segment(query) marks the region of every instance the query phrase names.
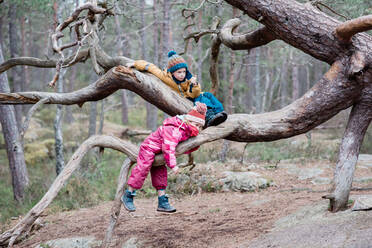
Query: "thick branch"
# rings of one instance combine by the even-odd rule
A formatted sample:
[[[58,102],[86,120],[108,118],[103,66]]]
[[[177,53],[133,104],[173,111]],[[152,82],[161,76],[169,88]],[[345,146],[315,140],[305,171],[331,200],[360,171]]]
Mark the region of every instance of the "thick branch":
[[[348,54],[350,47],[345,46],[344,42],[337,42],[338,40],[332,32],[342,23],[320,11],[310,4],[303,4],[294,0],[262,0],[258,1],[254,0],[224,0],[228,3],[242,10],[246,14],[266,27],[278,38],[312,56],[331,65],[341,57]],[[369,35],[365,34],[355,37],[357,41],[353,43],[357,49],[369,55],[370,51],[368,45],[371,39]]]
[[[367,129],[372,119],[372,109],[370,104],[357,103],[352,109],[340,148],[338,161],[336,167],[334,177],[334,191],[329,199],[331,200],[330,207],[330,211],[336,212],[347,207],[347,205],[352,184],[355,167],[358,158],[361,145]]]
[[[1,73],[8,70],[13,67],[19,65],[23,65],[36,67],[43,68],[51,68],[56,67],[57,63],[57,60],[48,59],[46,60],[30,57],[19,57],[17,58],[12,58],[6,61],[0,65],[0,73]],[[88,49],[83,49],[76,55],[74,55],[73,55],[66,59],[63,65],[68,65],[69,63],[69,66],[73,65],[76,63],[80,62],[85,61],[85,60],[89,54],[89,53]],[[76,56],[76,59],[74,60],[74,56]]]
[[[228,20],[222,28],[219,34],[219,37],[223,44],[230,48],[234,50],[245,50],[268,44],[270,42],[276,39],[276,37],[273,32],[271,32],[268,28],[264,27],[248,33],[244,34],[233,34],[234,30],[241,24],[241,20],[238,18]]]
[[[320,81],[301,98],[289,105],[279,110],[258,115],[238,114],[230,115],[226,122],[218,126],[216,133],[228,133],[227,139],[237,141],[248,142],[271,141],[291,137],[308,131],[334,116],[340,111],[349,107],[358,101],[363,85],[349,80],[347,65],[350,61],[346,60],[336,62]],[[127,89],[135,92],[170,115],[182,114],[187,112],[193,104],[186,99],[181,97],[177,92],[173,91],[154,76],[139,72],[120,65],[111,70],[95,83],[87,87],[74,92],[68,93],[27,92],[21,93],[0,93],[0,103],[18,104],[23,103],[35,103],[43,98],[49,97],[48,103],[59,104],[82,104],[87,101],[96,101],[106,97],[119,89]]]
[[[73,92],[67,93],[37,92],[4,93],[0,93],[0,104],[33,104],[44,98],[48,98],[50,100],[46,104],[57,104],[70,105],[75,104],[82,105],[88,101],[98,101],[110,95],[120,89],[127,89],[137,93],[139,95],[159,108],[171,115],[174,115],[187,112],[192,106],[192,102],[180,96],[177,92],[170,90],[168,86],[167,86],[154,76],[136,71],[123,66],[118,66],[108,72],[93,84],[79,90]]]
[[[336,34],[339,39],[346,43],[351,42],[351,38],[356,34],[358,33],[367,31],[372,29],[372,15],[368,15],[351,20],[345,22],[336,27]]]

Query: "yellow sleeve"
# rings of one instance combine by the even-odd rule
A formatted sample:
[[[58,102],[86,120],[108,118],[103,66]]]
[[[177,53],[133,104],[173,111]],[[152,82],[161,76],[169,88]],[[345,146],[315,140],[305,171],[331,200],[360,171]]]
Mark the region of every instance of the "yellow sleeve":
[[[162,70],[158,67],[155,65],[144,60],[138,60],[134,62],[134,65],[137,70],[143,71],[147,71],[159,78],[159,79],[172,88],[176,90],[177,86],[175,82],[169,77],[167,72]]]
[[[192,88],[192,92],[190,93],[191,92],[187,92],[189,93],[189,97],[194,98],[198,97],[200,95],[201,91],[201,89],[200,84],[196,85],[195,87],[195,84]]]

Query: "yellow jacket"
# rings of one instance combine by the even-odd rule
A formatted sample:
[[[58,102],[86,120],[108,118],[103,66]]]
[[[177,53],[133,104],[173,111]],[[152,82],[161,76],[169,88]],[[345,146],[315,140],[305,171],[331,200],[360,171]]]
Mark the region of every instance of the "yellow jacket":
[[[173,80],[172,75],[171,73],[164,70],[164,71],[159,68],[155,65],[144,60],[138,60],[134,62],[134,64],[135,68],[140,71],[147,71],[151,73],[157,77],[163,82],[186,98],[195,98],[199,96],[201,92],[201,89],[199,84],[197,85],[193,85],[193,86],[190,93],[190,88],[191,84],[190,80],[185,80],[185,82],[178,84]]]

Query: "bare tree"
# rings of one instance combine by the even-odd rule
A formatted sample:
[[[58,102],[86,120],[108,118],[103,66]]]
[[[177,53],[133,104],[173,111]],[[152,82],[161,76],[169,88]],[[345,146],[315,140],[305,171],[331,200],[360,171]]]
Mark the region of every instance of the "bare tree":
[[[197,137],[187,140],[177,147],[178,154],[196,146],[219,139],[224,139],[242,142],[265,142],[286,138],[305,133],[331,118],[344,109],[353,107],[340,149],[339,159],[336,166],[334,191],[325,197],[331,200],[331,211],[338,211],[346,206],[349,195],[354,169],[365,133],[372,119],[372,73],[371,36],[362,32],[371,29],[372,15],[362,17],[342,23],[315,8],[310,4],[303,4],[290,0],[271,1],[267,0],[225,0],[231,5],[238,8],[250,17],[264,25],[257,30],[242,34],[234,33],[234,28],[241,22],[234,19],[230,20],[217,32],[222,44],[232,49],[250,49],[264,45],[275,39],[279,39],[330,65],[329,69],[315,85],[301,97],[285,107],[276,111],[252,115],[248,114],[231,114],[227,121],[217,127],[210,127],[201,132]],[[70,93],[28,92],[0,93],[0,104],[34,104],[43,99],[49,104],[81,105],[88,101],[97,101],[105,98],[120,89],[129,89],[170,115],[186,113],[193,104],[170,89],[153,76],[133,70],[122,65],[133,60],[122,56],[110,57],[95,41],[98,37],[96,30],[110,10],[89,4],[85,4],[76,9],[72,15],[57,28],[55,34],[61,31],[75,21],[83,9],[89,9],[85,25],[87,32],[81,38],[91,35],[88,51],[82,48],[71,57],[64,57],[62,50],[71,47],[73,43],[53,47],[61,56],[56,60],[40,60],[33,58],[17,58],[7,61],[0,65],[0,73],[16,65],[29,65],[43,67],[55,67],[70,66],[82,60],[89,54],[95,72],[107,72],[94,83],[86,87]],[[132,144],[112,137],[93,136],[80,147],[57,179],[59,187],[51,187],[51,195],[47,194],[43,200],[14,228],[0,235],[0,243],[13,243],[33,222],[54,197],[72,172],[71,167],[76,167],[84,151],[94,146],[114,148],[127,154],[134,163],[139,149]],[[59,35],[54,35],[54,45]],[[116,211],[112,218],[118,216]],[[155,161],[154,166],[159,164]]]
[[[24,157],[23,145],[19,136],[19,131],[16,120],[14,106],[10,105],[0,105],[0,120],[5,141],[10,170],[12,178],[13,193],[15,200],[20,201],[24,198],[24,191],[29,182],[28,174]],[[2,73],[0,76],[0,92],[10,92],[10,90],[6,73]],[[2,45],[0,41],[0,64],[4,61],[2,50]]]
[[[18,47],[17,22],[17,17],[16,15],[17,11],[17,7],[16,3],[12,2],[9,3],[8,17],[10,21],[9,22],[9,44],[10,56],[13,57],[18,57],[18,53],[19,49]],[[13,90],[17,92],[18,91],[22,91],[21,79],[20,74],[21,76],[21,70],[20,72],[19,68],[15,68],[11,70],[11,79],[13,82]],[[18,128],[20,131],[21,127],[23,112],[23,107],[21,106],[15,106],[15,111]]]

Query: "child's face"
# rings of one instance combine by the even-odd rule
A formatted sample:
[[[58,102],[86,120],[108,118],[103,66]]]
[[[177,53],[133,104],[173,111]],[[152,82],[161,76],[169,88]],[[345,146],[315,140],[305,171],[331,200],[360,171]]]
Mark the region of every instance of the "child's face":
[[[186,68],[181,68],[179,69],[174,72],[173,73],[172,75],[179,81],[183,81],[186,75]]]
[[[202,125],[199,123],[191,121],[189,121],[191,125],[192,125],[198,129],[198,131],[201,131]]]

